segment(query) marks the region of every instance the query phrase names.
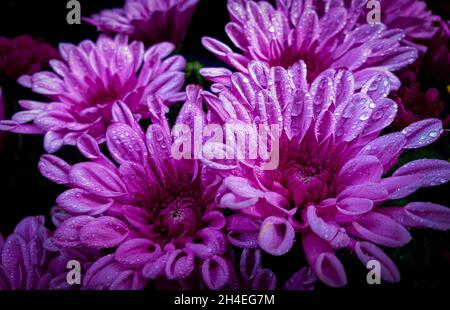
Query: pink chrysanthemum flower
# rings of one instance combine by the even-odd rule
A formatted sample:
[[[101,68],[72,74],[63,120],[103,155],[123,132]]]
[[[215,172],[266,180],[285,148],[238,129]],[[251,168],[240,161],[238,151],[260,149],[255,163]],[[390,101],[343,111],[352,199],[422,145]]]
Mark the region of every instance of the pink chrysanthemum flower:
[[[267,66],[281,66],[287,68],[300,60],[304,60],[308,68],[310,82],[323,71],[329,68],[346,68],[352,71],[358,85],[371,77],[374,72],[383,72],[388,75],[394,88],[398,88],[400,84],[398,80],[391,72],[410,64],[417,58],[417,49],[401,45],[401,39],[405,36],[402,29],[388,29],[383,23],[358,25],[356,21],[362,9],[359,5],[348,7],[339,1],[325,2],[312,0],[308,1],[277,1],[278,10],[266,1],[234,0],[229,0],[228,7],[231,18],[225,29],[232,42],[241,50],[242,54],[237,53],[223,43],[208,37],[202,38],[203,45],[220,59],[243,73],[251,60],[259,60]],[[226,75],[224,71],[209,70],[205,69],[201,72],[207,77],[214,77]]]
[[[54,249],[50,242],[52,234],[44,225],[45,220],[43,216],[26,217],[17,225],[14,231],[5,241],[0,237],[0,290],[37,290],[60,289],[72,289],[81,287],[76,285],[71,286],[67,281],[67,262],[71,260],[77,260],[83,268],[87,267],[89,261],[94,253],[84,252],[77,250],[66,250],[59,252]]]
[[[113,123],[107,128],[106,139],[110,154],[117,164],[111,161],[100,152],[94,140],[88,136],[82,136],[78,143],[79,150],[92,161],[71,166],[55,156],[45,155],[39,164],[40,170],[45,176],[58,183],[67,185],[71,188],[58,197],[57,202],[60,208],[71,215],[59,225],[53,238],[53,243],[66,249],[81,246],[99,249],[109,249],[111,255],[94,264],[87,274],[85,286],[92,288],[110,287],[115,278],[110,273],[121,266],[130,272],[124,274],[138,288],[142,286],[142,279],[153,280],[165,279],[181,281],[200,269],[203,280],[207,287],[214,289],[222,287],[228,282],[231,267],[225,255],[228,247],[223,230],[225,223],[224,215],[215,210],[214,197],[218,182],[214,176],[205,172],[196,160],[177,160],[172,157],[171,150],[172,139],[170,129],[165,117],[166,109],[158,100],[152,102],[152,123],[145,134],[135,121],[129,108],[123,103],[116,103],[112,109]],[[177,123],[192,126],[195,115],[204,118],[198,87],[190,86],[186,89],[188,100],[178,115]]]
[[[450,178],[450,162],[441,160],[423,159],[410,162],[399,168],[390,177],[385,174],[394,165],[403,150],[425,146],[436,140],[442,132],[442,123],[436,119],[428,119],[414,123],[400,132],[379,136],[380,132],[393,121],[397,110],[397,103],[387,98],[390,88],[385,75],[374,75],[359,91],[355,91],[355,78],[348,70],[328,69],[310,83],[307,78],[306,64],[300,61],[288,70],[281,67],[266,69],[265,64],[253,61],[248,68],[249,75],[233,73],[231,87],[222,89],[218,97],[207,92],[203,95],[210,108],[211,118],[220,120],[224,123],[237,121],[246,124],[278,125],[281,133],[279,137],[279,166],[273,170],[261,170],[262,158],[228,163],[218,160],[207,164],[221,170],[225,177],[217,198],[221,207],[234,210],[237,214],[230,216],[227,222],[228,238],[232,244],[245,248],[258,246],[272,255],[283,255],[290,251],[295,242],[301,242],[307,261],[319,279],[331,287],[345,286],[347,279],[343,266],[335,254],[338,249],[352,250],[364,264],[372,258],[381,262],[381,277],[388,282],[398,281],[400,276],[395,265],[379,246],[401,247],[412,239],[407,228],[423,227],[441,230],[450,230],[450,209],[430,202],[412,202],[403,207],[391,207],[389,201],[406,197],[420,188],[445,184]]]
[[[100,143],[104,141],[106,128],[111,121],[111,107],[116,100],[124,100],[136,119],[149,117],[147,102],[149,97],[158,96],[168,104],[184,99],[184,93],[180,92],[184,82],[184,73],[185,59],[181,56],[169,56],[174,49],[171,43],[160,43],[144,51],[143,44],[135,41],[129,44],[126,37],[118,36],[113,40],[102,35],[96,43],[88,40],[84,41],[77,46],[70,44],[60,44],[60,51],[63,61],[55,60],[49,62],[55,72],[41,72],[28,76],[23,76],[18,80],[23,86],[31,88],[34,92],[47,96],[51,102],[40,102],[28,100],[18,101],[25,110],[14,115],[11,121],[0,121],[0,129],[18,133],[45,134],[44,145],[46,150],[51,153],[57,151],[63,144],[76,145],[77,138],[84,134],[89,134]]]
[[[0,37],[0,85],[9,79],[14,80],[25,74],[32,74],[43,69],[48,65],[48,61],[59,57],[58,51],[55,48],[48,44],[34,39],[27,35],[11,38]]]
[[[164,41],[168,41],[177,44],[181,42],[185,35],[196,7],[197,7],[199,0],[156,0],[152,1],[144,0],[126,0],[124,8],[118,8],[105,10],[84,20],[94,25],[101,31],[110,34],[124,34],[147,44],[152,44]]]

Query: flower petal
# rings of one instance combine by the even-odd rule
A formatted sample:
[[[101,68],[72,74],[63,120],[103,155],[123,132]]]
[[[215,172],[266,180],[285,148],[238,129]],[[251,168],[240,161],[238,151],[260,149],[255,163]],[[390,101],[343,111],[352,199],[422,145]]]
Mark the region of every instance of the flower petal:
[[[261,226],[258,237],[258,242],[261,248],[265,251],[273,255],[278,256],[286,254],[292,247],[295,238],[295,234],[294,230],[292,226],[288,221],[284,219],[279,217],[272,216],[265,219]]]
[[[408,243],[411,239],[411,235],[405,228],[386,215],[374,212],[369,213],[363,216],[363,217],[352,223],[355,230],[356,235],[361,238],[371,241],[375,243],[389,247],[400,247]]]
[[[125,186],[119,176],[109,168],[97,163],[89,162],[77,164],[70,169],[70,182],[75,185],[91,193],[104,197],[116,197],[124,195],[126,192]]]
[[[149,262],[152,262],[159,258],[162,254],[160,245],[157,244],[150,240],[141,238],[136,238],[122,243],[116,251],[115,255],[115,259],[120,262],[128,265],[137,266],[141,266]]]
[[[226,260],[219,256],[215,256],[211,258],[204,261],[201,268],[203,279],[208,288],[215,290],[219,289],[226,285],[229,279],[230,275],[230,266]]]
[[[110,248],[115,246],[121,243],[127,236],[129,231],[127,226],[121,221],[113,217],[108,216],[104,216],[91,221],[83,226],[80,231],[80,241],[85,245],[90,247],[99,249],[106,248]]]

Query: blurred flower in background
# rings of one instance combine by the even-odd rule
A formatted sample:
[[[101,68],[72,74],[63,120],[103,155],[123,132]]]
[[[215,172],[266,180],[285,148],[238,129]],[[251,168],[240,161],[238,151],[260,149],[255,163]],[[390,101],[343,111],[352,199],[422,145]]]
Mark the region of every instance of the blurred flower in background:
[[[450,117],[442,99],[442,96],[449,92],[450,76],[450,32],[448,22],[441,22],[438,30],[431,40],[426,53],[420,56],[418,60],[412,65],[402,70],[397,73],[403,85],[397,90],[391,93],[390,97],[396,101],[399,107],[396,118],[388,129],[394,131],[400,130],[414,122],[428,118],[438,118],[442,120],[444,128],[448,128],[450,124]]]
[[[59,53],[54,47],[40,40],[36,40],[28,35],[24,35],[14,38],[10,38],[0,37],[0,86],[8,80],[16,80],[21,76],[27,74],[32,74],[48,67],[49,60],[59,58]]]
[[[421,61],[421,66],[419,76],[420,81],[429,87],[433,86],[437,88],[441,91],[446,90],[450,93],[448,89],[450,82],[450,21],[442,21],[438,30],[429,44],[427,52],[423,57]]]
[[[90,18],[85,18],[86,21],[96,26],[102,32],[109,34],[116,34],[118,33],[127,35],[134,39],[141,41],[148,45],[164,41],[168,41],[177,44],[183,40],[191,20],[193,14],[198,4],[199,0],[156,0],[152,1],[146,0],[127,0],[123,8],[119,8],[104,10]]]

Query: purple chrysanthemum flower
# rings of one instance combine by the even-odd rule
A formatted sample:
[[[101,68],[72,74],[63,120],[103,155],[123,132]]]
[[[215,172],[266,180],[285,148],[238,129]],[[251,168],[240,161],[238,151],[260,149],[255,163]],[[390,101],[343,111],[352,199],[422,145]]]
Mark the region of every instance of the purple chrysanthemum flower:
[[[59,57],[58,51],[50,45],[44,42],[34,39],[26,34],[15,38],[10,38],[0,37],[0,84],[4,83],[7,79],[15,80],[21,76],[27,74],[32,74],[43,69],[48,65],[48,61]]]
[[[168,104],[184,99],[184,93],[180,92],[184,82],[184,73],[185,59],[181,56],[169,56],[174,49],[171,43],[161,43],[144,50],[143,44],[135,41],[129,44],[125,36],[117,36],[114,40],[101,35],[96,43],[88,40],[84,41],[77,46],[70,44],[60,44],[60,52],[64,61],[53,60],[49,63],[55,72],[41,72],[28,76],[23,76],[18,80],[23,86],[31,88],[34,92],[47,96],[51,102],[40,102],[28,100],[18,101],[25,110],[14,115],[11,121],[0,121],[0,129],[18,133],[45,134],[44,145],[46,150],[51,153],[57,151],[63,144],[76,145],[77,138],[84,134],[89,134],[100,143],[104,141],[106,128],[111,121],[111,107],[116,100],[124,100],[136,119],[149,117],[147,102],[149,97],[158,96]]]
[[[88,252],[84,253],[78,250],[66,250],[59,252],[55,250],[51,243],[51,238],[52,234],[44,225],[45,219],[43,216],[25,217],[16,227],[14,231],[4,242],[0,235],[0,290],[37,290],[60,289],[69,289],[80,288],[76,285],[72,286],[67,282],[66,278],[68,270],[66,267],[67,262],[71,260],[77,260],[83,268],[87,267],[92,254]]]
[[[410,64],[417,58],[417,49],[401,45],[401,40],[404,36],[404,31],[400,29],[389,29],[382,23],[358,25],[357,19],[363,9],[358,5],[346,7],[342,1],[277,1],[278,10],[266,1],[229,0],[228,7],[231,18],[225,29],[232,42],[241,50],[242,54],[234,53],[230,47],[212,38],[202,38],[203,45],[220,59],[240,71],[245,71],[251,60],[259,60],[267,66],[280,66],[287,68],[300,60],[304,60],[308,68],[310,81],[327,68],[347,68],[353,72],[358,85],[371,77],[374,72],[383,72],[389,76],[393,87],[398,88],[400,84],[398,80],[391,72]],[[225,70],[203,69],[202,73],[207,77],[227,76]]]
[[[245,248],[258,246],[268,253],[278,256],[288,253],[295,242],[301,242],[308,263],[320,280],[333,287],[346,285],[346,272],[334,252],[341,249],[353,250],[364,264],[372,258],[381,262],[381,277],[388,282],[398,281],[400,276],[395,265],[379,246],[401,247],[412,239],[407,228],[425,227],[440,230],[450,230],[450,209],[430,202],[411,202],[403,207],[391,207],[389,201],[406,197],[420,188],[445,184],[450,178],[450,162],[441,160],[423,159],[410,162],[399,168],[389,177],[384,175],[396,162],[402,151],[428,145],[437,139],[442,132],[442,123],[436,119],[428,119],[412,124],[400,132],[379,136],[380,132],[393,121],[397,110],[396,102],[387,98],[390,89],[387,75],[374,75],[359,91],[355,91],[355,78],[348,70],[328,69],[310,83],[307,78],[306,64],[300,61],[288,70],[281,67],[266,69],[265,64],[255,61],[248,66],[249,75],[233,73],[231,88],[223,88],[218,96],[207,93],[202,94],[210,108],[211,118],[220,120],[224,123],[238,121],[244,124],[278,125],[281,133],[279,137],[279,166],[273,170],[260,169],[261,159],[239,161],[230,165],[221,161],[206,164],[222,169],[225,178],[216,198],[221,207],[234,210],[238,213],[229,217],[227,222],[228,238],[232,244]],[[234,168],[239,163],[239,169]]]
[[[110,34],[124,34],[129,36],[134,39],[141,41],[147,44],[152,44],[164,41],[168,41],[177,44],[183,40],[194,12],[199,0],[157,0],[153,1],[143,0],[127,0],[125,4],[124,8],[118,8],[105,10],[84,20],[94,25],[101,31]]]
[[[206,287],[214,289],[222,287],[229,281],[230,265],[225,255],[228,247],[224,233],[225,217],[215,209],[214,196],[218,181],[213,175],[206,173],[197,160],[177,160],[172,157],[171,151],[172,137],[165,115],[167,109],[159,99],[151,102],[151,116],[153,124],[149,126],[146,133],[139,127],[127,105],[121,102],[114,104],[112,111],[113,123],[107,128],[106,139],[109,152],[117,165],[102,154],[94,140],[86,135],[79,138],[78,145],[80,150],[90,161],[71,166],[55,156],[43,155],[39,167],[44,176],[58,183],[67,185],[71,188],[58,197],[57,202],[60,208],[70,215],[58,227],[53,238],[54,243],[63,248],[84,247],[109,250],[112,254],[95,263],[87,273],[84,285],[89,288],[117,287],[110,283],[116,280],[112,272],[121,272],[136,289],[142,286],[142,279],[153,280],[183,280],[199,269]],[[190,85],[186,91],[188,99],[178,116],[177,123],[193,126],[194,116],[204,118],[204,113],[201,109],[200,89]]]

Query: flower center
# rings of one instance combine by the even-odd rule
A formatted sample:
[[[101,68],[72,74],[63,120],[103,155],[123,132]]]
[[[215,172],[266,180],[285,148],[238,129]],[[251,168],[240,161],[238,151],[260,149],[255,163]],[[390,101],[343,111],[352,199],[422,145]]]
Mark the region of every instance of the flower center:
[[[203,214],[203,203],[194,189],[197,184],[193,183],[189,183],[191,188],[186,188],[186,186],[180,185],[177,187],[163,188],[157,196],[157,202],[152,207],[153,220],[158,231],[163,238],[175,239],[182,236],[187,237],[194,235],[198,228],[199,223]]]
[[[332,191],[333,174],[329,172],[323,164],[312,162],[307,163],[299,161],[289,161],[282,170],[282,178],[281,180],[284,187],[288,189],[288,197],[295,206],[297,208],[301,208],[310,203],[317,203],[328,197]]]

